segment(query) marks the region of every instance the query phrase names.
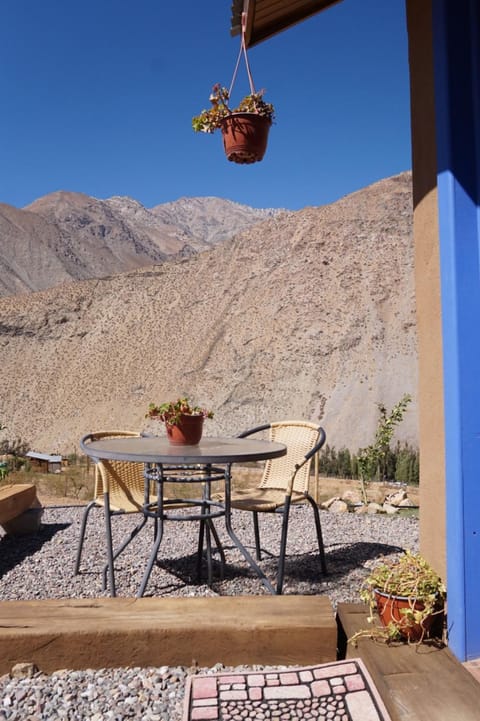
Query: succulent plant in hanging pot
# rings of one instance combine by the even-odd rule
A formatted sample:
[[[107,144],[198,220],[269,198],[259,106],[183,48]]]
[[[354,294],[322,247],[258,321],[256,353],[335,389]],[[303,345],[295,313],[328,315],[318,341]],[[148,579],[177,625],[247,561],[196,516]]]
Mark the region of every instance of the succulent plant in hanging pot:
[[[266,150],[269,130],[274,118],[274,106],[263,99],[265,90],[256,91],[254,85],[248,60],[245,39],[245,14],[242,14],[242,33],[240,50],[229,91],[219,83],[214,85],[210,96],[211,108],[204,110],[192,119],[192,127],[197,132],[213,133],[219,128],[222,133],[225,152],[228,160],[241,164],[249,164],[262,160]],[[250,94],[246,95],[235,108],[231,108],[229,104],[242,53],[244,57],[250,88]]]
[[[248,164],[262,160],[266,150],[269,130],[274,118],[274,108],[272,104],[263,100],[264,90],[253,92],[243,98],[239,104],[233,109],[229,107],[229,90],[217,83],[213,88],[210,96],[211,108],[203,111],[192,119],[192,127],[197,132],[213,133],[219,128],[222,132],[225,152],[228,160],[242,164]]]

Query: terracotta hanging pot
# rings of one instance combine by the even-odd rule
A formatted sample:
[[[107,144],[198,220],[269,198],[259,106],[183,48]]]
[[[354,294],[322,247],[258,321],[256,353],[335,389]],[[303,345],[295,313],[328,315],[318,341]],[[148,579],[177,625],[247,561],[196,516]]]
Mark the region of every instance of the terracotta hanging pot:
[[[375,589],[375,598],[377,606],[377,610],[382,623],[386,628],[391,622],[397,627],[401,635],[406,639],[413,642],[421,641],[426,636],[428,637],[433,622],[435,617],[433,614],[425,617],[421,624],[416,622],[412,615],[412,611],[423,611],[424,607],[424,603],[408,597],[390,595]]]
[[[182,414],[177,424],[173,425],[166,423],[167,436],[170,443],[174,445],[197,445],[201,439],[203,431],[203,425],[204,419],[203,415],[196,415]]]
[[[222,132],[225,152],[228,160],[240,164],[250,164],[262,160],[266,150],[269,130],[271,125],[271,119],[267,117],[253,113],[235,113],[226,117],[222,123]]]

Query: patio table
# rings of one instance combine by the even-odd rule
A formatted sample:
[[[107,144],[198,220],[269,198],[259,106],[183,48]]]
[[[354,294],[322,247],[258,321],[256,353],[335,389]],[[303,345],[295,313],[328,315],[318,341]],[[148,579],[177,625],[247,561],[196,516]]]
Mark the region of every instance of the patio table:
[[[166,437],[118,437],[89,441],[87,435],[81,442],[82,450],[95,461],[108,460],[137,462],[144,464],[145,488],[145,502],[143,508],[143,520],[108,561],[108,570],[112,595],[115,595],[114,560],[151,517],[155,525],[154,542],[137,596],[143,596],[162,541],[165,521],[200,521],[199,558],[203,548],[203,531],[206,533],[209,582],[211,584],[211,558],[210,531],[214,537],[224,561],[223,552],[213,525],[213,519],[223,517],[229,537],[270,593],[275,594],[275,589],[233,530],[231,522],[231,464],[273,459],[285,455],[288,450],[284,444],[251,438],[205,437],[195,446],[171,444]],[[186,499],[165,499],[164,494],[164,484],[173,483],[192,484],[193,489],[202,486],[202,495]],[[211,498],[211,484],[219,480],[224,486],[223,498],[219,500]],[[184,505],[192,512],[181,515],[172,513],[169,509],[180,504]],[[156,483],[157,499],[153,505],[150,501],[150,485]]]

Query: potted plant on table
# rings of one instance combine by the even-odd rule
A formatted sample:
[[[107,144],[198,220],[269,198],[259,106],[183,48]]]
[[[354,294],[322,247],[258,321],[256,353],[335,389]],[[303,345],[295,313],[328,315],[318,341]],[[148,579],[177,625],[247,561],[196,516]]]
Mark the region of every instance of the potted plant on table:
[[[266,150],[269,130],[274,118],[274,108],[272,104],[264,101],[263,96],[266,91],[262,90],[257,92],[253,91],[242,99],[240,103],[233,109],[229,107],[230,93],[226,88],[217,83],[213,88],[210,96],[211,108],[203,111],[192,119],[192,126],[195,132],[213,133],[219,128],[222,132],[225,152],[228,160],[242,164],[248,164],[262,160]]]
[[[203,423],[205,418],[213,418],[213,412],[197,405],[193,404],[188,397],[181,397],[174,401],[165,402],[158,405],[150,403],[145,417],[155,419],[165,423],[168,438],[170,442],[175,445],[197,445],[202,437],[203,429]]]
[[[433,627],[434,621],[443,615],[446,596],[446,589],[440,577],[421,555],[407,551],[396,559],[386,560],[375,566],[364,582],[360,594],[361,599],[369,604],[370,614],[368,620],[373,625],[376,611],[384,628],[375,627],[357,632],[349,641],[354,643],[360,637],[364,636],[383,639],[387,641],[402,640],[419,644],[427,637],[434,636]]]

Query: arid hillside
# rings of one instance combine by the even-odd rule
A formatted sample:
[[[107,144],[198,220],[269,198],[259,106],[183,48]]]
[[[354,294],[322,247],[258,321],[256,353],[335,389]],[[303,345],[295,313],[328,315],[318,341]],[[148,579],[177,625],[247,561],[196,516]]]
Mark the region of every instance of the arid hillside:
[[[219,198],[184,198],[147,209],[141,203],[128,197],[113,197],[103,201],[81,193],[59,191],[43,197],[21,210],[0,202],[0,296],[47,289],[66,281],[97,278],[161,262],[171,257],[186,257],[232,237],[238,232],[280,212],[272,209],[256,209]]]
[[[0,299],[0,356],[2,372],[1,420],[8,426],[6,435],[24,437],[36,451],[72,453],[82,434],[92,430],[121,428],[140,429],[148,427],[144,417],[147,405],[185,393],[215,410],[215,419],[207,421],[206,434],[237,433],[252,425],[273,419],[302,418],[322,420],[330,445],[355,449],[371,441],[377,418],[377,402],[392,406],[407,391],[415,398],[399,431],[399,438],[417,442],[417,360],[412,236],[411,176],[406,172],[352,194],[331,205],[278,215],[200,254],[106,278],[70,283],[44,291]]]

